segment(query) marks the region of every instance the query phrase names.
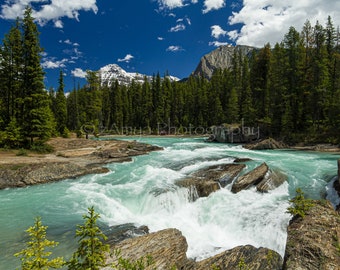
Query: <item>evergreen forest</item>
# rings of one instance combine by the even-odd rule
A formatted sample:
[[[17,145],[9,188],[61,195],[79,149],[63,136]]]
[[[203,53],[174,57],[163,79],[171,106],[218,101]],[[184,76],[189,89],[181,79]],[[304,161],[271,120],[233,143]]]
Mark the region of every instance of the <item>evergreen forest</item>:
[[[17,21],[4,38],[0,50],[0,146],[29,148],[37,142],[42,142],[52,136],[67,136],[71,130],[79,135],[87,133],[140,134],[160,134],[161,129],[171,133],[187,133],[193,128],[202,127],[202,131],[214,125],[228,124],[260,127],[262,135],[277,138],[289,143],[305,142],[310,143],[323,142],[340,144],[340,34],[339,27],[335,27],[330,16],[324,26],[317,22],[314,26],[307,20],[300,32],[292,26],[283,37],[282,42],[254,49],[250,55],[244,55],[235,48],[231,69],[216,69],[210,79],[199,76],[192,76],[182,81],[172,82],[167,75],[154,74],[151,81],[145,78],[143,83],[133,82],[128,85],[121,85],[116,81],[102,83],[96,71],[87,71],[87,85],[76,87],[65,96],[64,92],[63,71],[60,69],[59,88],[46,90],[43,80],[44,72],[40,63],[42,49],[39,44],[39,34],[31,14],[31,9],[27,8],[24,18]]]

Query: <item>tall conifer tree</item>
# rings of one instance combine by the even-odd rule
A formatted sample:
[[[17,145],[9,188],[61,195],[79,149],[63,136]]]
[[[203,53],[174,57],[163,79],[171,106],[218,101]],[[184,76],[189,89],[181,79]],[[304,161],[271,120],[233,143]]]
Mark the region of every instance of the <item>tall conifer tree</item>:
[[[23,25],[23,73],[22,98],[20,99],[21,105],[21,115],[19,122],[23,129],[25,137],[30,138],[30,143],[32,144],[35,137],[42,139],[50,138],[53,130],[52,121],[52,114],[49,105],[49,99],[47,93],[44,88],[44,73],[40,64],[42,49],[39,43],[39,32],[32,16],[32,9],[27,7],[24,14]]]
[[[67,109],[66,98],[64,92],[64,84],[63,73],[64,72],[60,71],[59,78],[59,85],[56,93],[55,106],[55,110],[56,128],[58,133],[63,136],[67,136],[68,132],[66,125],[67,123]]]

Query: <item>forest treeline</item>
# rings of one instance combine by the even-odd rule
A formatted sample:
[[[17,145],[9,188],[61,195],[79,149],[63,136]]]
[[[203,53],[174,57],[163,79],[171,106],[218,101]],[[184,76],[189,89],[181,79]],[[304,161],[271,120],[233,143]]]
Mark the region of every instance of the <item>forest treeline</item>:
[[[28,9],[23,20],[16,23],[4,38],[0,53],[0,111],[1,145],[13,147],[32,144],[37,138],[41,140],[57,135],[67,136],[69,131],[86,132],[100,132],[127,133],[135,130],[158,134],[161,128],[176,127],[176,132],[187,132],[189,127],[209,127],[213,125],[243,123],[248,126],[260,126],[262,135],[275,137],[290,142],[323,142],[340,143],[340,32],[329,16],[325,27],[318,22],[314,26],[307,20],[300,32],[291,26],[282,41],[272,46],[268,43],[262,48],[254,49],[250,55],[243,55],[240,50],[235,49],[231,69],[216,69],[210,79],[198,76],[191,76],[184,81],[171,82],[167,75],[161,77],[159,73],[154,75],[151,80],[145,79],[143,83],[132,82],[128,85],[119,85],[118,81],[101,82],[99,74],[93,71],[87,71],[87,84],[82,87],[76,87],[65,97],[64,92],[63,72],[60,73],[58,89],[46,90],[43,83],[43,71],[40,64],[40,49],[38,32]]]

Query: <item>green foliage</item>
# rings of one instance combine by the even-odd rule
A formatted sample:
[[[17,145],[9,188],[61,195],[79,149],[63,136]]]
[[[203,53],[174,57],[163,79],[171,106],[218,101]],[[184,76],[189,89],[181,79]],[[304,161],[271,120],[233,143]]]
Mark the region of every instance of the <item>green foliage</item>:
[[[28,153],[26,149],[20,148],[18,152],[17,151],[16,156],[28,156]]]
[[[0,144],[10,147],[22,147],[24,142],[31,144],[37,139],[46,139],[53,135],[68,136],[68,131],[79,131],[83,125],[92,125],[96,134],[105,131],[114,134],[134,134],[133,127],[156,135],[162,130],[172,133],[171,127],[181,128],[182,132],[189,134],[200,126],[206,128],[213,125],[239,123],[243,120],[246,126],[260,126],[262,135],[278,137],[288,143],[301,142],[325,142],[340,143],[340,78],[340,70],[339,29],[336,30],[329,16],[325,28],[318,23],[314,26],[307,20],[300,33],[291,26],[281,42],[272,47],[268,44],[247,54],[239,47],[234,50],[231,69],[216,69],[210,80],[200,76],[190,76],[185,82],[171,82],[167,76],[161,77],[158,72],[149,82],[145,77],[143,84],[132,82],[129,86],[121,85],[114,81],[102,86],[97,72],[88,71],[86,78],[88,83],[83,87],[78,86],[65,98],[63,76],[60,70],[59,86],[55,94],[52,88],[48,97],[43,82],[44,73],[40,64],[42,49],[39,44],[39,33],[31,15],[32,10],[28,7],[22,20],[18,20],[5,37],[0,52],[0,128],[3,132],[15,118],[17,130],[11,128],[11,133],[6,135],[7,140],[5,144],[1,135]]]
[[[304,194],[300,188],[297,188],[296,191],[296,196],[292,199],[290,200],[291,206],[287,208],[287,212],[294,216],[295,217],[299,217],[304,218],[307,212],[310,208],[314,206],[314,205],[311,199],[306,199],[304,196]]]
[[[216,266],[216,264],[214,264],[211,266],[211,270],[221,270],[220,267]]]
[[[78,247],[77,251],[73,254],[72,258],[67,263],[68,269],[73,270],[81,270],[85,269],[92,270],[97,270],[101,267],[105,266],[105,253],[109,251],[109,245],[103,243],[107,238],[102,232],[96,223],[99,218],[99,214],[95,212],[93,206],[88,209],[88,214],[83,216],[84,221],[84,225],[78,225],[78,229],[76,231],[76,237],[79,237],[78,243]]]
[[[0,145],[4,147],[13,148],[17,148],[23,145],[23,141],[21,128],[17,126],[17,123],[15,118],[13,118],[10,122],[6,128],[4,132],[0,132]]]
[[[333,245],[336,249],[338,256],[340,256],[340,243],[339,239],[337,235],[333,235],[332,237],[334,242],[333,241]]]
[[[45,143],[45,141],[37,140],[30,146],[30,150],[37,153],[42,154],[52,153],[54,150],[54,148],[50,145]]]
[[[129,260],[122,257],[121,254],[120,250],[115,250],[113,255],[117,258],[117,263],[113,263],[113,264],[109,266],[117,270],[143,270],[149,268],[154,265],[153,259],[149,254],[145,257],[139,258],[138,260],[134,261]]]
[[[247,270],[249,269],[246,263],[245,262],[243,257],[241,258],[240,259],[238,263],[238,269],[241,270]]]
[[[27,7],[22,20],[17,19],[16,23],[5,37],[0,55],[0,109],[2,130],[6,130],[4,138],[0,143],[12,148],[23,147],[29,147],[25,143],[32,144],[35,138],[44,139],[48,138],[53,134],[52,115],[50,109],[49,99],[45,90],[44,81],[44,73],[40,64],[42,48],[39,43],[39,32],[32,16],[32,9]]]
[[[51,241],[46,238],[46,232],[47,226],[43,226],[40,218],[39,217],[35,219],[35,225],[26,230],[30,238],[30,239],[27,243],[27,247],[21,251],[15,254],[16,257],[20,257],[21,261],[21,269],[26,270],[34,269],[39,270],[46,270],[52,268],[57,269],[62,267],[64,263],[63,257],[58,257],[53,259],[49,259],[52,253],[51,251],[47,251],[46,249],[54,247],[58,245],[58,243],[54,241]]]
[[[56,129],[60,136],[67,137],[69,132],[67,128],[67,107],[66,98],[64,92],[64,88],[63,73],[64,72],[60,71],[59,81],[59,85],[58,89],[56,93],[54,111],[54,117],[56,121]]]

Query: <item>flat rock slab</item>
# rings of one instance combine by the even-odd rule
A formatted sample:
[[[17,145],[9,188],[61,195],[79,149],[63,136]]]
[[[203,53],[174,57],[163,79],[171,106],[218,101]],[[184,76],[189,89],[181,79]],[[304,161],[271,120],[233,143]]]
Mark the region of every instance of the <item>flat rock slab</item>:
[[[25,164],[21,165],[19,164],[17,168],[12,168],[4,169],[0,170],[0,189],[17,187],[22,187],[30,185],[47,183],[57,181],[64,179],[75,178],[83,175],[90,174],[94,174],[105,173],[109,171],[107,168],[95,166],[83,166],[75,163],[65,162],[51,162],[47,163],[31,164],[29,165]]]
[[[256,185],[262,181],[269,170],[269,169],[266,163],[262,163],[262,164],[251,171],[239,177],[235,182],[232,187],[231,192],[236,193],[253,185]]]

